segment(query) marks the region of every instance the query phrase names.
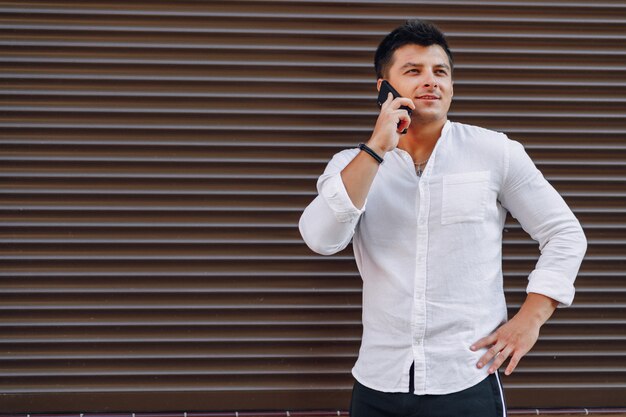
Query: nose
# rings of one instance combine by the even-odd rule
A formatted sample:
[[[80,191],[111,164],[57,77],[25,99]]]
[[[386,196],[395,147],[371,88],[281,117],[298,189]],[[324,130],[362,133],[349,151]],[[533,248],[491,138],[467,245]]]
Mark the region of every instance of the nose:
[[[437,82],[436,79],[433,74],[429,74],[427,78],[425,79],[424,86],[427,87],[435,87],[437,86]]]
[[[437,87],[437,83],[436,80],[432,79],[431,80],[427,80],[424,84],[425,87]]]

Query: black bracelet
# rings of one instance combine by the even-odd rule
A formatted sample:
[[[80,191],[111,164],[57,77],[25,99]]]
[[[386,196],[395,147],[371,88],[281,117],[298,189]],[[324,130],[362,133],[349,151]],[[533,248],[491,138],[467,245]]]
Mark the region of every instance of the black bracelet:
[[[383,158],[379,156],[379,155],[366,145],[363,143],[358,144],[358,148],[367,153],[375,159],[379,164],[383,163]]]

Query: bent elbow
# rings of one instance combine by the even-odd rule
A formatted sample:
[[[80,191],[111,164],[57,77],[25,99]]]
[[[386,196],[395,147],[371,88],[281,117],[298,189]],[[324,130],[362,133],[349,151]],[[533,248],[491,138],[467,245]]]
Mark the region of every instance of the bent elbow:
[[[343,248],[336,246],[336,247],[320,245],[312,245],[308,243],[307,242],[307,246],[314,252],[320,255],[327,256],[333,255],[337,253],[343,249]]]
[[[582,230],[582,226],[579,231],[579,235],[578,239],[581,256],[582,258],[586,254],[588,247],[588,241],[583,229]]]
[[[309,249],[318,254],[326,256],[332,255],[342,250],[344,248],[340,245],[336,245],[328,244],[324,242],[322,236],[316,232],[315,228],[311,229],[303,222],[301,217],[299,224],[299,230],[303,240]]]
[[[587,238],[584,231],[578,222],[575,227],[571,227],[564,233],[562,235],[563,240],[560,246],[565,249],[569,251],[572,256],[579,259],[581,263],[587,251],[588,245]]]

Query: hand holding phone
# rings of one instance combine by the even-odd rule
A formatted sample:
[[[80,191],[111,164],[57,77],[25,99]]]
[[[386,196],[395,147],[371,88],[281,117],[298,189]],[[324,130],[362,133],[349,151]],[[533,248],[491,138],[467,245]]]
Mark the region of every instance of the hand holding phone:
[[[382,104],[387,100],[389,92],[391,92],[394,99],[398,97],[402,97],[391,85],[387,80],[383,80],[380,89],[377,101],[379,107],[382,107]],[[400,106],[400,109],[403,109],[407,111],[409,116],[413,115],[412,114],[412,109],[407,106]],[[401,134],[406,134],[409,128],[402,130]],[[397,124],[399,128],[401,123],[401,122]]]

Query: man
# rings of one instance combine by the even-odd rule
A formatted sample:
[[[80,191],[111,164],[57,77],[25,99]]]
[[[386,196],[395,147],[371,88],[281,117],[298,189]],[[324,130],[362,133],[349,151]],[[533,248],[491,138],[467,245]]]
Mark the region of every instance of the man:
[[[510,357],[504,375],[510,375],[538,338],[539,330],[556,308],[570,306],[574,295],[573,284],[587,246],[581,226],[562,198],[538,171],[521,144],[498,132],[447,120],[453,92],[453,58],[443,34],[429,22],[413,20],[397,28],[382,41],[375,54],[378,90],[384,78],[403,96],[394,99],[390,93],[383,105],[370,139],[359,147],[336,153],[317,182],[319,194],[305,210],[298,226],[307,245],[317,253],[329,255],[344,249],[352,239],[356,262],[363,280],[363,334],[359,357],[352,371],[355,380],[350,411],[353,417],[404,416],[433,416],[486,417],[507,415],[498,369]],[[502,274],[502,231],[508,210],[539,245],[542,253],[528,280],[527,298],[515,316],[508,321]],[[412,116],[400,106],[412,108]]]

